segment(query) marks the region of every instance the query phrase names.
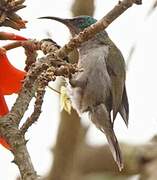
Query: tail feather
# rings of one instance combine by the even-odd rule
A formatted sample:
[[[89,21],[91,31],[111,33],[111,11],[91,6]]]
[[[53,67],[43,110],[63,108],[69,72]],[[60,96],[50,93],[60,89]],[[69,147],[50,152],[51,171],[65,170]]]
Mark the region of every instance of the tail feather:
[[[111,135],[111,132],[108,136],[108,134],[106,134],[106,137],[108,141],[110,149],[112,153],[114,159],[117,164],[120,171],[123,169],[123,163],[121,151],[116,137],[113,131]]]
[[[113,129],[113,125],[111,121],[110,115],[106,108],[105,104],[100,104],[96,106],[95,106],[90,113],[90,116],[91,120],[97,127],[99,129],[105,134],[109,144],[110,149],[112,153],[114,159],[117,164],[120,171],[122,170],[123,166],[123,162],[120,148],[116,137]]]

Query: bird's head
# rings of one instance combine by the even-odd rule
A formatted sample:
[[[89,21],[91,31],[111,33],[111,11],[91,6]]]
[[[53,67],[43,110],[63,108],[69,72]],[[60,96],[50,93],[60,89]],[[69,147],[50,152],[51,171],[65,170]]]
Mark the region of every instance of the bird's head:
[[[92,24],[96,23],[97,20],[90,16],[85,16],[85,15],[83,16],[79,16],[69,19],[64,19],[56,17],[49,16],[43,17],[38,18],[41,19],[49,19],[61,22],[62,23],[68,27],[73,37],[76,33],[77,34],[82,31],[86,28]]]

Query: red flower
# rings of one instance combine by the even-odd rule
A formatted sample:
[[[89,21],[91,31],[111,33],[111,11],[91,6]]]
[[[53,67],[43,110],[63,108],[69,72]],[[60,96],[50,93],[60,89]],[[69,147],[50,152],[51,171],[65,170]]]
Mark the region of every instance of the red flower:
[[[5,49],[1,48],[0,49],[0,116],[4,116],[5,115],[9,112],[8,107],[5,100],[4,95],[10,95],[14,93],[18,93],[20,90],[22,86],[22,81],[23,81],[26,74],[26,72],[19,70],[12,65],[9,61],[7,57]],[[10,33],[4,33],[6,38],[12,40],[27,40],[26,38]],[[8,149],[11,149],[10,145],[7,143],[3,137],[0,137],[0,144],[1,144]]]
[[[22,82],[23,78],[24,80],[25,72],[22,71],[17,69],[12,65],[11,64],[8,59],[5,52],[1,48],[0,53],[0,90],[3,95],[9,95],[13,93],[18,93],[21,88]]]
[[[0,32],[0,40],[27,40],[27,38],[17,35],[13,33],[4,32]]]

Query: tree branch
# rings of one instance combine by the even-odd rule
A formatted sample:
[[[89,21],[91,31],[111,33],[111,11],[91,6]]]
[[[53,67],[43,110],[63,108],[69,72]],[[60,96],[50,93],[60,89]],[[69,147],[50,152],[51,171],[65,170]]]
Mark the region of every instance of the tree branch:
[[[155,170],[157,162],[157,142],[150,142],[143,145],[133,145],[125,144],[121,143],[120,145],[123,152],[124,158],[124,164],[125,164],[124,168],[120,173],[118,170],[108,147],[108,145],[100,146],[95,146],[87,145],[85,144],[78,149],[77,157],[76,155],[75,158],[75,162],[73,163],[75,167],[75,174],[77,174],[77,178],[74,179],[79,180],[88,175],[100,173],[100,174],[107,173],[113,174],[115,176],[130,176],[138,174],[144,173],[144,178],[147,173],[147,177],[154,177],[154,180],[155,180],[156,171]]]

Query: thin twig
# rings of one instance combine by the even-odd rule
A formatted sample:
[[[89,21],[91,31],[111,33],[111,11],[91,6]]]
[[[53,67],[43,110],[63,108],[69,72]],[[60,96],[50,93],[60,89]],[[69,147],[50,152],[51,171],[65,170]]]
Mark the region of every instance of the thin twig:
[[[17,42],[13,42],[3,46],[2,47],[8,51],[9,50],[23,46],[22,45],[22,41],[15,41]]]
[[[24,42],[23,45],[24,50],[25,48],[26,59],[25,63],[26,65],[24,69],[27,73],[28,72],[31,66],[31,65],[35,63],[37,59],[37,53],[35,48],[34,47],[34,43],[33,43],[30,41],[26,42]]]
[[[48,88],[55,92],[59,94],[61,94],[61,93],[52,87],[48,85]]]
[[[29,127],[31,127],[33,123],[35,123],[38,119],[41,113],[41,108],[43,103],[43,99],[45,94],[45,90],[46,86],[42,87],[39,87],[37,91],[36,99],[34,108],[34,112],[32,114],[26,121],[22,126],[20,129],[22,135],[24,135],[27,131]]]

